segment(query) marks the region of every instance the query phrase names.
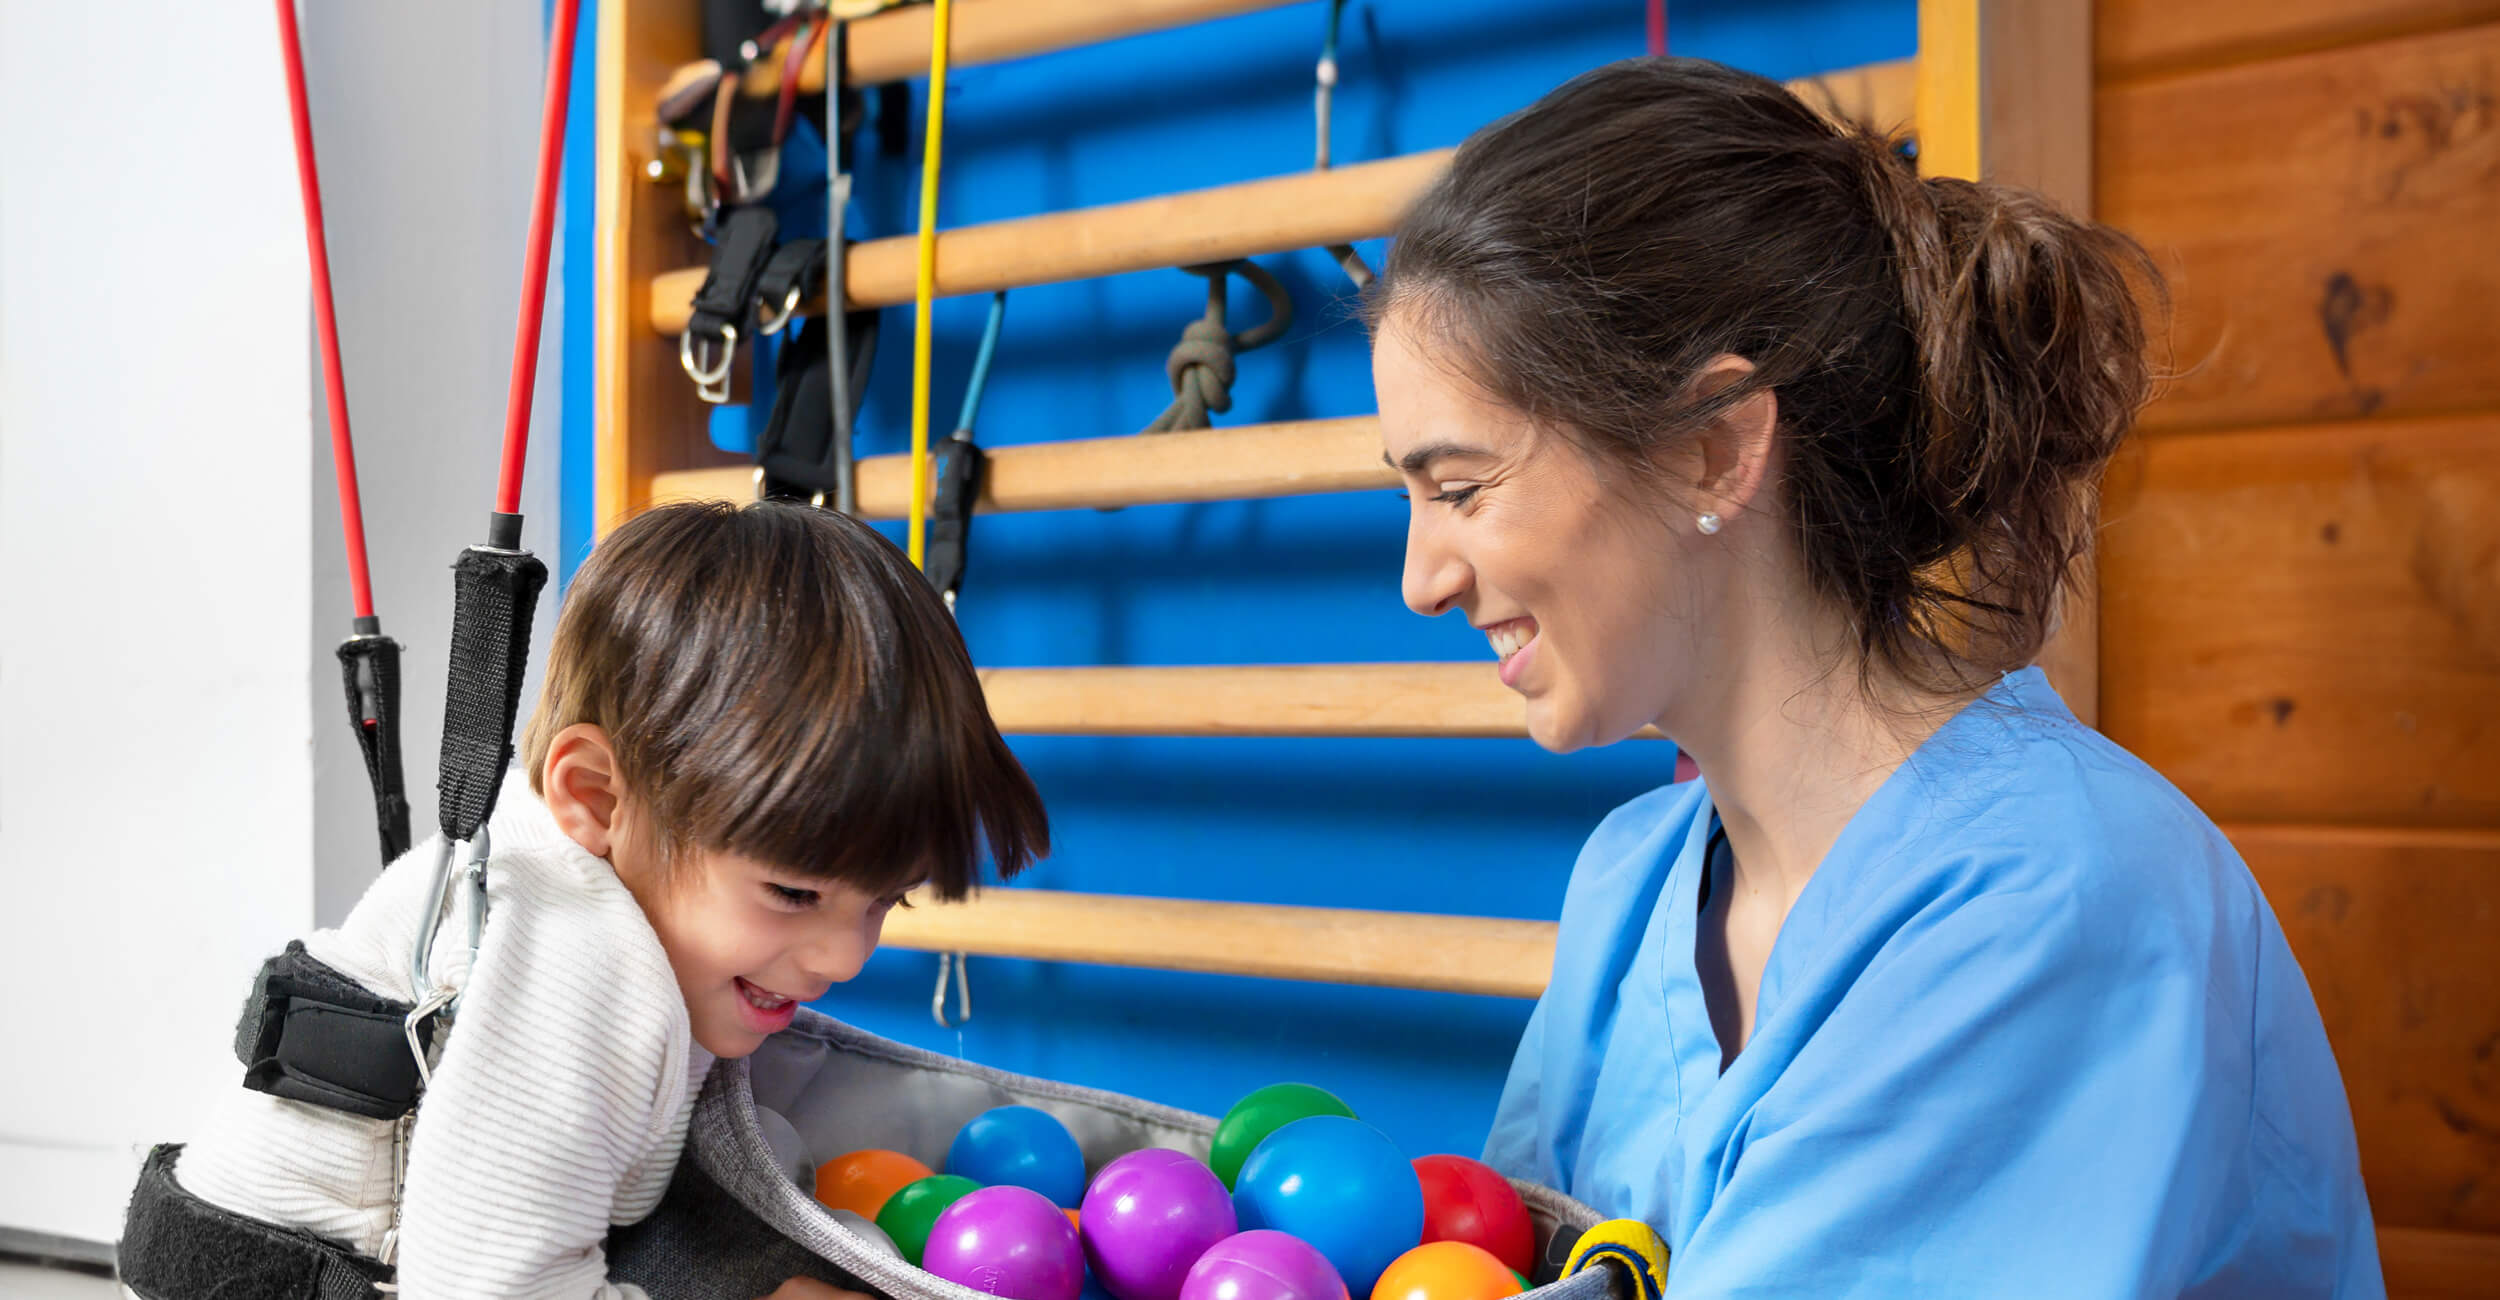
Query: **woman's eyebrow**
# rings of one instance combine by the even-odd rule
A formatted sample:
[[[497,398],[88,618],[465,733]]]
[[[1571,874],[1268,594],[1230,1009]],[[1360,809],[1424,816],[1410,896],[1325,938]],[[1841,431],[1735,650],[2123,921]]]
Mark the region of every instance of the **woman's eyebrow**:
[[[1440,441],[1421,445],[1409,450],[1402,459],[1392,460],[1385,450],[1381,460],[1392,468],[1407,474],[1419,474],[1434,462],[1445,458],[1490,455],[1487,451],[1478,447],[1446,441]]]

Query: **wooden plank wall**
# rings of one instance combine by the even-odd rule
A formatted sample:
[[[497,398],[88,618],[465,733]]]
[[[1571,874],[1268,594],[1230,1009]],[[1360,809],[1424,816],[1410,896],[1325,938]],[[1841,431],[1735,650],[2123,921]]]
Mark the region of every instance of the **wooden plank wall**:
[[[2500,0],[2099,0],[2095,19],[2096,214],[2143,239],[2173,275],[2172,381],[2108,483],[2101,571],[2101,724],[2225,824],[2269,893],[2320,1003],[2350,1094],[2392,1294],[2500,1296]]]

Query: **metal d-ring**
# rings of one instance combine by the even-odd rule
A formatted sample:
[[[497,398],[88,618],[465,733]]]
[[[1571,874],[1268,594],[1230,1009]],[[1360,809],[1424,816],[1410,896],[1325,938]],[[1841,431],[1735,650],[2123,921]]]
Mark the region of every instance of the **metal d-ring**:
[[[774,312],[759,302],[757,324],[760,336],[768,336],[778,333],[797,312],[802,296],[800,285],[793,284],[787,293],[778,311]]]
[[[718,340],[705,340],[705,345],[719,347],[717,362],[709,360],[698,362],[698,346],[695,331],[690,328],[681,334],[680,365],[696,385],[703,400],[715,404],[725,403],[730,395],[728,379],[734,360],[737,332],[735,325],[720,325]]]

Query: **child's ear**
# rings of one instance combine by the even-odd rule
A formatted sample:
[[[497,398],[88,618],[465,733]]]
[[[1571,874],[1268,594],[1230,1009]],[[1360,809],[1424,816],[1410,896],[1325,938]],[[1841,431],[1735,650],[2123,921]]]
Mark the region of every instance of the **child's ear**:
[[[612,748],[604,730],[595,724],[576,723],[559,732],[548,746],[541,783],[547,805],[560,830],[594,856],[610,857],[621,830],[617,821],[623,793]]]

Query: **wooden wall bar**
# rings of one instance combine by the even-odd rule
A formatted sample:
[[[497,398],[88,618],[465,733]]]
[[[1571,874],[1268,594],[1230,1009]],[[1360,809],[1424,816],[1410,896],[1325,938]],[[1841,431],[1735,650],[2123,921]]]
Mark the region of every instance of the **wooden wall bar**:
[[[2099,96],[2099,216],[2132,232],[2173,268],[2177,306],[2172,365],[2181,373],[2147,421],[2159,430],[2227,428],[2368,416],[2435,413],[2500,407],[2500,261],[2491,248],[2500,220],[2500,23],[2351,46],[2106,88]]]
[[[2355,1115],[2391,1295],[2500,1295],[2500,359],[2500,0],[2100,0],[2096,7],[2096,215],[2136,234],[2174,277],[2173,381],[2110,476],[2101,560],[2101,721],[2224,823],[2271,899],[2320,1005]]]

